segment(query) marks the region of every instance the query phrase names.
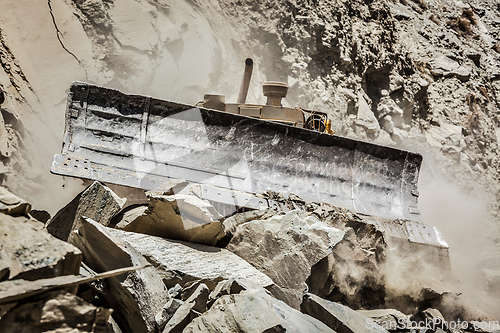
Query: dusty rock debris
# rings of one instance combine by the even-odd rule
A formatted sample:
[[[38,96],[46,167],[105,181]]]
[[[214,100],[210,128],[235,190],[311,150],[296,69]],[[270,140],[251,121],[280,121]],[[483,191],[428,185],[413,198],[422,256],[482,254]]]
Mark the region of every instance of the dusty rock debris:
[[[435,333],[491,333],[500,331],[500,308],[497,295],[500,290],[499,214],[500,203],[500,5],[492,0],[371,0],[277,1],[51,0],[45,1],[3,0],[0,15],[0,332],[335,332],[339,333],[410,332],[414,323],[432,323],[432,327],[417,327]],[[253,75],[246,102],[263,105],[262,84],[268,81],[285,82],[290,89],[282,105],[327,113],[337,136],[423,153],[420,188],[428,189],[410,194],[428,203],[421,218],[440,222],[439,228],[415,221],[368,216],[322,202],[308,202],[293,193],[247,193],[258,202],[273,202],[269,207],[236,207],[204,198],[191,189],[199,186],[183,179],[172,179],[150,193],[104,183],[75,180],[48,174],[54,152],[60,150],[68,88],[74,80],[194,106],[207,93],[225,94],[227,101],[236,101],[243,60],[253,58]],[[153,154],[145,143],[144,119],[132,119],[140,128],[140,137],[129,139],[142,143],[141,150]],[[118,158],[134,154],[129,151],[111,152]],[[111,143],[116,137],[93,130]],[[90,155],[103,148],[87,146]],[[109,110],[92,110],[109,118]],[[138,169],[138,175],[156,171]],[[457,329],[447,324],[463,322]],[[442,202],[453,202],[452,209]]]

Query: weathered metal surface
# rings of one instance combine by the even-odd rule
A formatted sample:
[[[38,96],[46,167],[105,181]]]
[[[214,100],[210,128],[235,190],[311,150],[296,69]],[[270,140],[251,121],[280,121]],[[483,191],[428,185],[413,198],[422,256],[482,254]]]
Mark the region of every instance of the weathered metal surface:
[[[267,199],[259,198],[249,193],[248,193],[221,188],[210,185],[204,184],[200,184],[202,185],[191,186],[190,190],[195,192],[196,195],[202,199],[222,203],[233,206],[254,209],[260,209],[269,208],[269,204]]]
[[[437,227],[425,225],[421,223],[418,223],[407,221],[406,226],[408,233],[408,239],[412,242],[422,244],[432,245],[443,248],[449,248],[447,243],[441,233]]]
[[[416,194],[419,169],[423,157],[419,154],[263,120],[166,101],[144,96],[124,94],[118,91],[79,82],[72,84],[68,100],[65,133],[62,154],[55,156],[51,171],[57,174],[97,180],[149,190],[153,190],[170,177],[252,193],[270,190],[282,192],[286,195],[292,192],[307,200],[326,202],[366,214],[390,218],[400,218],[419,221]]]
[[[438,228],[434,226],[429,226],[415,221],[397,220],[384,220],[382,221],[371,221],[370,223],[374,224],[377,228],[385,233],[386,237],[391,238],[406,240],[412,243],[428,245],[448,250],[449,246]]]

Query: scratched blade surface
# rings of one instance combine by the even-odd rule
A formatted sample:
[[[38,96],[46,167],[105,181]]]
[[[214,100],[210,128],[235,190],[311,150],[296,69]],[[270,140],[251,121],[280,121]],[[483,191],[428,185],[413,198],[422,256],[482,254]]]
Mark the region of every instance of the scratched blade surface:
[[[296,194],[306,200],[327,202],[334,205],[348,208],[360,213],[390,218],[403,218],[420,222],[417,205],[417,185],[422,156],[419,154],[262,120],[138,95],[130,95],[114,90],[75,81],[71,86],[66,115],[66,123],[62,153],[54,157],[51,171],[56,174],[96,180],[150,190],[154,189],[171,177],[253,193],[259,193],[269,190]]]

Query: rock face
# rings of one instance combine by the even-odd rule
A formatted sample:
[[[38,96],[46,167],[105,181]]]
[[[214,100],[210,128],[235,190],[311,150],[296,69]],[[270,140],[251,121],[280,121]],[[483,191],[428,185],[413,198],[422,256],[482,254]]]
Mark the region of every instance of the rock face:
[[[167,240],[157,237],[122,231],[114,229],[109,229],[108,232],[122,241],[130,244],[147,258],[150,263],[159,271],[168,287],[172,287],[177,283],[184,284],[189,281],[201,279],[216,281],[224,279],[235,279],[244,285],[249,284],[250,286],[269,287],[273,285],[273,281],[263,273],[253,267],[243,259],[227,250],[198,244]]]
[[[52,218],[47,222],[46,227],[51,234],[58,238],[66,241],[71,240],[72,235],[71,232],[78,229],[80,224],[80,220],[82,216],[90,218],[100,223],[105,226],[109,224],[113,216],[121,210],[127,199],[121,199],[107,187],[98,182],[95,182],[72,200],[68,205],[63,208]]]
[[[15,218],[8,215],[0,214],[0,278],[7,277],[10,279],[19,279],[32,280],[42,278],[48,278],[63,275],[74,275],[78,274],[82,255],[79,249],[52,236],[43,228],[43,224],[23,217],[19,217]]]
[[[301,304],[301,311],[315,318],[325,324],[337,333],[388,333],[388,331],[379,326],[374,323],[369,322],[367,318],[361,314],[343,305],[336,303],[327,301],[317,296],[308,293],[304,295],[303,301]],[[371,323],[371,325],[366,324]]]
[[[117,311],[115,317],[120,325],[127,331],[140,332],[154,332],[156,327],[155,318],[156,314],[161,311],[162,307],[169,299],[167,290],[156,270],[150,267],[108,279],[109,287],[104,296],[105,303]],[[121,242],[110,234],[103,225],[89,219],[83,219],[73,239],[74,244],[81,249],[85,260],[94,271],[101,272],[118,268],[134,266],[143,266],[148,264],[145,258],[141,255],[131,246],[125,242]]]
[[[317,218],[307,215],[302,211],[294,210],[280,216],[274,216],[265,220],[254,220],[240,225],[227,247],[227,249],[238,255],[269,276],[283,291],[283,295],[275,295],[293,307],[298,308],[300,304],[302,293],[307,287],[305,283],[311,272],[311,267],[329,254],[331,250],[344,236],[344,232],[320,222]]]
[[[169,239],[189,241],[200,244],[214,245],[225,235],[222,223],[219,221],[222,217],[210,204],[192,195],[183,194],[167,195],[160,195],[153,192],[148,193],[149,204],[146,210],[142,207],[138,208],[123,218],[116,226],[119,229],[161,237]]]
[[[187,326],[183,332],[189,333],[202,332],[206,333],[211,332],[289,332],[326,332],[335,332],[322,323],[312,318],[301,313],[282,302],[275,299],[262,290],[252,290],[243,292],[237,295],[229,295],[221,297],[205,314],[195,319]],[[278,329],[279,325],[283,329]]]

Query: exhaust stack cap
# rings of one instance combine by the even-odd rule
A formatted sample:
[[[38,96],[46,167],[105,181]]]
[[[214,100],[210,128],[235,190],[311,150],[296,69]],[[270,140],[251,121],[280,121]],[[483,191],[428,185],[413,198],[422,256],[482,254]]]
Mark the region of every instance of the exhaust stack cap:
[[[281,103],[282,98],[286,97],[288,89],[288,84],[281,82],[266,82],[263,86],[263,93],[267,98],[266,105],[273,106],[282,106]]]

